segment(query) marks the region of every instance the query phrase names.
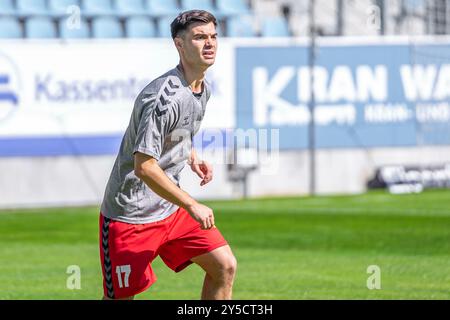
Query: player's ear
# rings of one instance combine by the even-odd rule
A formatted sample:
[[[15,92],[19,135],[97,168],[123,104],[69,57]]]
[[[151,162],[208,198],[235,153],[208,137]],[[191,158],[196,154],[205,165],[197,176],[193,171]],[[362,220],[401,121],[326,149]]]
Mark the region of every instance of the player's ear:
[[[183,41],[182,38],[177,36],[177,37],[174,38],[174,42],[177,49],[182,49],[183,45]]]

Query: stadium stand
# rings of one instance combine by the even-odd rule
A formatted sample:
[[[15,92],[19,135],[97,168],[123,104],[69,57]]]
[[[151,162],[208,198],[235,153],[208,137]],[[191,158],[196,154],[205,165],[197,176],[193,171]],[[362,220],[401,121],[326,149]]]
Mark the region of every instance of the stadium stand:
[[[113,7],[112,2],[111,0],[83,0],[82,3],[82,13],[88,16],[107,16],[116,14]]]
[[[241,16],[253,16],[254,12],[251,0],[0,0],[0,17],[8,18],[2,23],[8,27],[0,32],[0,38],[59,38],[65,39],[74,38],[115,38],[126,37],[137,38],[170,37],[170,23],[177,14],[184,10],[197,9],[203,9],[211,11],[218,19],[217,29],[219,36],[255,36],[259,35],[252,26],[251,30],[244,30],[248,22],[230,21],[230,27],[227,26],[229,20],[239,20]],[[64,21],[71,18],[78,21],[81,19],[80,29],[68,27]],[[28,19],[45,16],[46,20],[33,20],[29,23]],[[228,29],[232,31],[228,34]]]
[[[144,2],[141,0],[115,0],[114,5],[115,3],[114,9],[115,7],[116,14],[120,16],[126,16],[141,15],[145,14]]]
[[[8,17],[0,17],[0,38],[4,38],[8,39],[15,38],[22,38],[23,36],[22,28],[20,24],[17,19]]]
[[[24,31],[27,18],[40,16],[52,18],[56,27],[62,17],[76,15],[77,10],[67,10],[72,6],[77,6],[81,15],[86,19],[90,37],[92,37],[93,19],[103,17],[117,17],[123,25],[129,17],[148,17],[157,26],[168,21],[167,17],[172,17],[184,10],[197,8],[209,10],[218,18],[220,27],[226,32],[218,32],[222,36],[244,37],[251,36],[309,36],[309,1],[287,0],[0,0],[0,17],[8,18],[8,24],[13,24],[10,19],[16,19]],[[431,34],[450,34],[450,0],[409,0],[388,2],[381,0],[316,0],[316,19],[317,29],[320,36],[338,36],[408,34],[420,35]],[[376,4],[385,3],[383,20],[378,27],[368,25],[369,10],[375,10]],[[242,25],[249,23],[235,21],[251,15],[255,29],[243,31]],[[144,33],[156,37],[168,36],[167,28],[161,27]],[[2,31],[2,39],[18,32]],[[121,34],[125,37],[132,33],[125,32]],[[27,33],[22,32],[22,37],[27,37]]]
[[[222,17],[234,15],[246,15],[250,14],[250,10],[244,0],[216,0],[217,9],[220,14]]]
[[[176,16],[165,16],[157,19],[157,24],[158,36],[161,37],[171,37],[171,33],[170,26],[171,22],[173,21]]]
[[[17,12],[15,7],[14,5],[14,1],[12,0],[2,0],[4,1],[0,1],[0,16],[8,15],[12,15],[15,16]]]
[[[258,35],[255,30],[253,21],[252,16],[233,16],[227,20],[226,25],[226,32],[227,36],[232,37],[253,37]]]
[[[17,6],[17,14],[23,17],[41,15],[49,15],[50,13],[47,8],[46,1],[44,0],[16,0]]]
[[[154,23],[150,18],[146,17],[129,17],[125,22],[126,37],[131,38],[150,38],[156,36],[156,29]]]
[[[63,18],[58,21],[58,26],[59,34],[62,39],[86,39],[90,38],[90,29],[88,23],[84,18],[79,21],[79,25],[75,24],[71,26],[66,18]]]
[[[92,36],[95,38],[123,38],[124,34],[120,21],[115,17],[95,17],[92,22]]]
[[[25,26],[25,37],[31,39],[53,38],[57,38],[57,33],[55,24],[52,19],[45,17],[31,17],[26,19]]]
[[[169,16],[176,16],[181,10],[176,0],[146,0],[145,2],[148,14],[154,17]]]
[[[269,17],[263,18],[261,29],[261,35],[264,37],[289,37],[290,35],[289,28],[287,20],[280,16],[275,16],[277,17]]]
[[[183,0],[181,1],[182,5],[182,9],[183,11],[187,10],[196,9],[201,9],[206,10],[216,15],[217,15],[216,10],[212,1],[213,0]]]
[[[72,6],[76,6],[80,9],[80,0],[49,0],[48,5],[48,9],[51,15],[55,16],[56,17],[61,17],[68,14],[68,9]]]

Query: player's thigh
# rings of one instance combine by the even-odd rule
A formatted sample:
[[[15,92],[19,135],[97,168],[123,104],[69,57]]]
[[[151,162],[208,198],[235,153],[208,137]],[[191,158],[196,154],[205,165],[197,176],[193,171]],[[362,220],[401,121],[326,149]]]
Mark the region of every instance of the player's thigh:
[[[193,263],[192,258],[197,257],[210,252],[220,247],[229,245],[217,227],[205,230],[201,229],[199,223],[192,218],[184,209],[180,209],[174,217],[170,232],[166,242],[160,248],[159,254],[161,258],[167,266],[176,272],[179,272],[188,266]]]
[[[204,254],[191,258],[191,261],[197,264],[211,276],[219,278],[224,276],[224,274],[232,275],[236,272],[237,266],[237,262],[235,257],[229,245],[224,245]]]

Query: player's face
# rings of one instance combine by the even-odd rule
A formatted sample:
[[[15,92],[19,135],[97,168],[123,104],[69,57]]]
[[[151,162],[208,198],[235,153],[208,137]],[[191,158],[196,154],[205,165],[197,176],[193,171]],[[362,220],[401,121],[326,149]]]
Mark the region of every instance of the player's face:
[[[182,38],[182,45],[181,52],[186,62],[193,66],[208,67],[214,64],[217,47],[217,33],[214,24],[211,22],[207,24],[199,23],[193,24],[186,32]]]

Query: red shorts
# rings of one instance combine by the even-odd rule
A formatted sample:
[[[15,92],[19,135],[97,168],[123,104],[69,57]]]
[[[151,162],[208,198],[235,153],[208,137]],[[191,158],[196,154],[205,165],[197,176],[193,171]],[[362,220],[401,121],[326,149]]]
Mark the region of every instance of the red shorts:
[[[146,224],[130,224],[109,219],[100,214],[99,226],[100,230],[100,253],[103,278],[104,295],[110,298],[122,298],[135,295],[145,290],[153,284],[157,278],[152,269],[151,262],[159,255],[166,265],[177,273],[192,263],[192,258],[228,244],[217,228],[202,230],[199,223],[194,220],[184,209],[180,208],[177,211],[164,220]]]

